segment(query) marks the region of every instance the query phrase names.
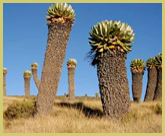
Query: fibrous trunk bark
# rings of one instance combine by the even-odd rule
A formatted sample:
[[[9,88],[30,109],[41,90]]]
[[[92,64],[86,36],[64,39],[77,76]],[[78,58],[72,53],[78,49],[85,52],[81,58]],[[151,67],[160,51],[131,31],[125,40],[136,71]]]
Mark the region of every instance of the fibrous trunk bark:
[[[119,118],[123,116],[124,114],[128,113],[130,105],[129,88],[127,76],[127,73],[125,64],[126,54],[116,51],[110,52],[112,51],[108,51],[98,58],[97,68],[97,72],[99,83],[99,87],[100,91],[103,110],[104,115],[105,115],[111,118]]]
[[[7,96],[6,83],[6,75],[7,74],[3,73],[3,96]]]
[[[65,56],[66,49],[71,27],[72,26],[70,22],[60,23],[62,22],[55,22],[48,25],[48,36],[47,47],[46,51],[45,56],[42,73],[41,80],[39,88],[39,91],[36,102],[36,110],[38,114],[48,114],[52,111],[54,103],[55,95],[57,91],[63,63]]]
[[[24,78],[25,82],[25,96],[26,98],[30,97],[30,78]]]
[[[69,89],[68,87],[69,91],[69,99],[70,101],[74,101],[75,99],[75,68],[70,67],[70,69],[68,66],[68,81]]]
[[[140,102],[141,97],[142,87],[143,73],[136,73],[132,72],[132,86],[133,100],[136,102]]]
[[[162,101],[162,68],[157,68],[157,83],[154,97],[154,100]]]
[[[33,78],[37,87],[38,90],[39,88],[39,86],[40,82],[37,75],[37,69],[32,69]]]
[[[148,68],[148,79],[147,86],[146,90],[145,101],[153,101],[155,89],[156,89],[157,77],[157,72],[156,68]]]

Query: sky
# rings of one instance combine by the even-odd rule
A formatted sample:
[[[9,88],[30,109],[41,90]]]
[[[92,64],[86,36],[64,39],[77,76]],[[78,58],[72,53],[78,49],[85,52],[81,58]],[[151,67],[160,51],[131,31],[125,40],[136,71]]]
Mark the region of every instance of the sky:
[[[78,62],[75,72],[75,84],[76,96],[82,96],[86,94],[89,96],[93,96],[97,93],[99,93],[98,81],[96,67],[92,67],[89,60],[85,59],[87,54],[90,50],[89,39],[89,33],[93,25],[104,20],[119,20],[128,24],[132,27],[135,33],[135,42],[133,43],[132,52],[128,53],[126,62],[127,74],[129,82],[130,97],[132,101],[132,78],[130,68],[130,63],[132,59],[139,58],[144,59],[146,62],[148,58],[156,56],[160,52],[162,52],[162,4],[155,3],[149,4],[150,3],[136,4],[113,3],[99,4],[82,4],[70,3],[75,11],[76,15],[74,26],[72,28],[69,39],[62,71],[59,83],[57,95],[63,95],[64,93],[68,93],[68,81],[67,60],[74,57]],[[30,70],[30,66],[33,61],[39,63],[38,76],[40,80],[47,41],[48,28],[46,22],[46,12],[51,3],[19,4],[20,3],[4,3],[3,6],[3,67],[7,68],[8,72],[6,77],[7,85],[7,95],[24,95],[24,83],[23,72],[26,70]],[[144,100],[147,82],[147,70],[145,70],[143,78],[143,86],[141,99]],[[31,94],[33,95],[37,95],[38,91],[35,85],[33,78],[31,78],[30,86]]]

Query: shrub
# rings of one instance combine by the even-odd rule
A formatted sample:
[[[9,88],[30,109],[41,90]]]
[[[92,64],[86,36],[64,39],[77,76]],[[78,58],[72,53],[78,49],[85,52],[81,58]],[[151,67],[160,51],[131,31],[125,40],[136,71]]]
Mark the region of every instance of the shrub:
[[[160,103],[158,103],[155,105],[150,106],[150,110],[151,109],[157,114],[162,114],[162,104]]]
[[[9,119],[9,120],[13,119],[22,118],[27,118],[33,116],[35,110],[34,103],[33,101],[13,101],[13,103],[8,106],[7,110],[3,113],[5,115],[3,115],[5,119]]]
[[[95,93],[96,100],[97,99],[99,99],[100,98],[98,93]]]

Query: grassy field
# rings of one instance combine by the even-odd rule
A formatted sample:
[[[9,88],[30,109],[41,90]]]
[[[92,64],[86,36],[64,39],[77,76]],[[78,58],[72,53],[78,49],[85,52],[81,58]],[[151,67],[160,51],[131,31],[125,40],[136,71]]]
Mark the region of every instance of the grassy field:
[[[49,116],[44,117],[40,117],[20,118],[12,120],[8,120],[4,119],[3,122],[3,132],[6,133],[162,133],[162,111],[160,102],[151,102],[131,103],[130,113],[124,117],[120,120],[111,120],[102,116],[102,110],[101,101],[93,98],[89,98],[85,99],[83,98],[79,98],[73,103],[69,102],[62,97],[58,97],[55,101],[55,105],[52,114]],[[3,111],[6,110],[9,104],[13,103],[13,101],[22,101],[26,98],[22,97],[3,97]]]

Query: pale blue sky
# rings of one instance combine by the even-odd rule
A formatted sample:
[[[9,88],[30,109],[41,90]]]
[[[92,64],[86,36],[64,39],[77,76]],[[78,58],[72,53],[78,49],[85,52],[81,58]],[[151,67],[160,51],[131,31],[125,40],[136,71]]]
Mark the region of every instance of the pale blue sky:
[[[75,23],[71,32],[67,49],[66,53],[66,57],[64,63],[58,90],[58,95],[62,95],[68,92],[68,85],[67,68],[66,63],[69,58],[73,58],[77,59],[78,63],[76,70],[75,77],[76,95],[80,96],[81,95],[87,94],[90,96],[94,96],[96,92],[99,92],[98,81],[97,77],[96,68],[92,67],[89,62],[85,59],[86,55],[90,49],[88,42],[89,34],[92,26],[99,22],[103,20],[120,20],[127,23],[134,29],[135,33],[135,40],[137,40],[133,44],[132,52],[129,53],[126,62],[127,67],[130,90],[130,95],[132,100],[131,75],[130,68],[129,66],[132,59],[137,58],[141,58],[145,60],[156,55],[160,52],[162,52],[162,4],[113,4],[71,4],[75,10],[76,14],[76,18]],[[45,15],[50,3],[46,4],[39,4],[3,4],[3,66],[8,69],[7,80],[7,87],[8,95],[24,95],[24,83],[23,74],[24,70],[30,69],[30,64],[33,62],[37,62],[39,66],[38,76],[41,77],[41,73],[43,64],[44,57],[47,41],[47,34],[48,32]],[[143,87],[142,98],[143,100],[146,88],[147,80],[147,71],[145,71],[143,82]],[[31,95],[37,95],[37,89],[34,82],[32,77],[31,82]]]

